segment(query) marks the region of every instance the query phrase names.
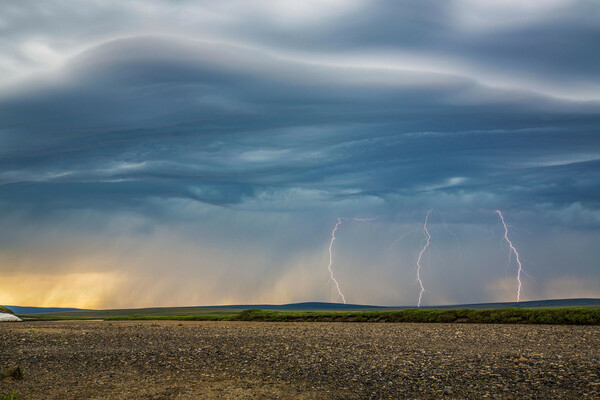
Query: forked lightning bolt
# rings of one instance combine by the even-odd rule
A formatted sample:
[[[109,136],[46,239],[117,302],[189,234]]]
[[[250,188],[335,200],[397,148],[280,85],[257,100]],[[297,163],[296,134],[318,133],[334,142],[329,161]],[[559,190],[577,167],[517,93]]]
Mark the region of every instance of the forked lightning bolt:
[[[342,299],[344,304],[346,304],[345,297],[340,288],[338,281],[334,278],[333,269],[332,271],[333,259],[332,252],[333,246],[335,239],[335,234],[338,228],[343,222],[343,218],[338,218],[336,223],[333,229],[331,234],[331,238],[329,246],[329,262],[328,269],[330,273],[330,280],[334,282],[339,295]],[[352,220],[362,222],[371,221],[376,219],[376,217],[372,218],[352,218]]]
[[[519,254],[513,244],[508,237],[508,229],[502,214],[500,210],[496,210],[496,212],[499,216],[504,228],[505,233],[504,234],[504,238],[509,245],[510,249],[509,256],[509,260],[511,254],[514,253],[515,255],[516,261],[518,265],[517,278],[518,283],[517,296],[517,302],[521,301],[520,300],[520,296],[522,284],[521,279],[522,265],[520,259]]]
[[[429,246],[431,237],[427,227],[428,219],[433,209],[430,209],[426,215],[424,224],[423,229],[425,236],[426,240],[426,244],[422,248],[418,256],[417,263],[417,279],[420,286],[420,290],[418,302],[418,307],[420,307],[423,294],[425,290],[421,278],[420,274],[421,270],[421,260],[423,255]]]
[[[328,269],[330,273],[330,278],[335,284],[339,295],[342,299],[344,304],[346,304],[345,296],[343,294],[340,288],[338,281],[334,277],[332,266],[333,262],[332,251],[333,244],[335,240],[335,233],[340,225],[342,224],[342,219],[338,218],[336,223],[332,231],[331,238],[329,246],[329,262]]]

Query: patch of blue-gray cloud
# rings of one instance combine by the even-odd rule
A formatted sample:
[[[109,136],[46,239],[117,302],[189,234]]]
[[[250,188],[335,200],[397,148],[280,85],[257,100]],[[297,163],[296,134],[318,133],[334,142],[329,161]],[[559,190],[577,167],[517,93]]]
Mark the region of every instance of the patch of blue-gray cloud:
[[[523,97],[506,91],[500,100],[475,105],[451,98],[463,91],[485,93],[493,90],[446,76],[439,88],[419,74],[398,74],[383,78],[387,84],[362,82],[367,73],[281,61],[256,52],[237,54],[235,48],[220,49],[202,43],[160,38],[123,39],[84,54],[61,72],[65,77],[42,84],[38,90],[12,94],[2,100],[2,118],[6,125],[3,164],[5,186],[32,182],[113,187],[116,192],[131,191],[132,181],[151,192],[183,195],[217,204],[235,204],[266,188],[302,186],[325,190],[334,199],[348,190],[385,199],[388,193],[426,193],[430,191],[490,191],[511,198],[509,191],[519,194],[520,202],[530,204],[537,196],[555,202],[595,202],[594,196],[581,196],[595,181],[575,183],[567,178],[580,168],[592,174],[598,148],[594,126],[599,121],[595,105],[560,102],[538,96]],[[550,180],[560,186],[560,191],[549,186],[546,171],[553,171]],[[567,160],[563,163],[544,163],[557,157]]]
[[[179,2],[156,0],[144,3],[142,18],[139,2],[127,1],[116,4],[80,4],[71,1],[53,0],[41,4],[33,1],[5,4],[0,31],[6,40],[2,47],[7,62],[0,64],[6,78],[21,70],[52,64],[82,50],[116,38],[149,34],[171,35],[240,45],[295,56],[304,56],[315,62],[327,61],[333,56],[355,56],[354,60],[385,64],[403,68],[408,64],[415,68],[451,71],[459,76],[475,78],[497,85],[506,85],[527,90],[542,90],[559,97],[596,98],[599,83],[596,71],[600,8],[594,0],[558,0],[547,2],[490,1],[485,4],[469,0],[435,1],[407,1],[390,4],[384,1],[312,2],[274,1],[266,0],[250,3],[238,0]]]

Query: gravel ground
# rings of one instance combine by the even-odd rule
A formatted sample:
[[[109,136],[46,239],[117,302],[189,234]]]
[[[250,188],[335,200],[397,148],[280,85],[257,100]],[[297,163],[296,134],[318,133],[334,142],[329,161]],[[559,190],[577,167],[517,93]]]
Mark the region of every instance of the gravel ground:
[[[600,326],[568,326],[436,324],[205,322],[138,322],[67,321],[59,322],[0,323],[0,369],[20,367],[25,375],[24,380],[0,379],[0,394],[15,390],[25,398],[37,399],[276,399],[339,399],[510,398],[521,399],[534,398],[600,398]]]

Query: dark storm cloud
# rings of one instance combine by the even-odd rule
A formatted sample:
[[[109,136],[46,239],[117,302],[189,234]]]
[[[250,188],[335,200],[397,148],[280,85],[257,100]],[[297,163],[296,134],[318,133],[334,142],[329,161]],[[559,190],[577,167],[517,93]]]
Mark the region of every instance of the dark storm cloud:
[[[182,40],[151,37],[120,40],[82,54],[56,76],[22,92],[15,91],[1,100],[0,118],[4,121],[2,159],[4,198],[35,199],[36,188],[58,202],[66,191],[71,193],[68,201],[85,201],[89,207],[113,197],[116,203],[151,195],[188,197],[213,204],[237,204],[269,188],[303,187],[328,191],[333,202],[352,189],[352,196],[368,195],[385,199],[389,193],[409,193],[490,191],[524,204],[544,198],[560,204],[578,199],[586,203],[595,203],[595,197],[582,195],[596,183],[593,177],[573,188],[572,170],[592,171],[596,159],[567,161],[562,165],[544,166],[543,157],[578,157],[599,152],[594,127],[599,120],[595,104],[566,102],[504,90],[493,90],[461,78],[408,72],[382,74],[374,84],[371,80],[376,71],[310,65],[276,59],[263,53]],[[471,97],[492,98],[477,104],[459,99],[465,92]],[[494,101],[493,91],[501,95]]]
[[[115,4],[96,2],[81,4],[63,0],[40,2],[5,3],[0,23],[0,31],[6,40],[1,48],[7,59],[0,66],[8,79],[20,70],[51,64],[67,56],[105,41],[150,33],[211,40],[261,48],[277,53],[306,56],[315,61],[338,56],[353,56],[354,60],[382,62],[406,69],[406,61],[415,68],[444,71],[490,83],[544,92],[560,97],[596,99],[600,83],[597,71],[598,55],[597,46],[600,29],[600,6],[593,0],[554,0],[545,2],[491,1],[484,3],[469,0],[433,1],[317,1],[293,2],[262,0],[250,3],[236,0],[217,2],[208,1],[176,2],[157,0],[144,2],[126,1]]]
[[[586,247],[600,230],[600,158],[597,30],[597,4],[559,0],[543,5],[491,2],[485,6],[471,1],[345,2],[300,2],[294,10],[266,0],[250,5],[246,2],[123,2],[108,8],[100,3],[82,6],[66,1],[6,6],[7,12],[0,17],[0,29],[8,40],[0,48],[5,57],[0,101],[0,218],[5,228],[0,234],[0,269],[32,252],[22,266],[37,271],[48,247],[71,251],[69,242],[89,242],[89,253],[104,261],[105,247],[117,254],[106,264],[77,255],[56,255],[49,267],[53,271],[83,258],[81,270],[118,270],[125,259],[136,277],[171,261],[181,266],[181,277],[188,273],[224,277],[242,270],[272,279],[275,293],[287,295],[290,285],[315,258],[337,216],[379,216],[368,239],[352,237],[352,225],[345,226],[348,243],[365,246],[363,254],[377,255],[382,274],[395,274],[398,261],[412,269],[410,254],[420,238],[403,250],[402,261],[386,259],[389,238],[420,222],[430,206],[447,214],[447,222],[472,245],[471,285],[483,282],[476,274],[494,272],[487,252],[506,262],[498,243],[476,241],[494,229],[496,208],[509,209],[511,218],[543,237],[518,238],[525,248],[544,248],[543,242],[566,243],[575,253],[559,262],[544,254],[545,279],[560,278],[565,259],[577,260],[576,279],[593,277],[597,250]],[[453,252],[454,238],[441,229],[441,216],[435,215],[431,226],[440,249]],[[472,302],[487,297],[481,287],[474,299],[464,297],[464,287],[458,285],[446,297]],[[243,278],[235,289],[249,296],[266,289]],[[358,257],[345,262],[359,277],[363,267],[377,262]],[[364,301],[397,302],[396,297],[367,297],[387,291],[367,289]],[[14,70],[31,68],[32,74],[20,77]]]
[[[569,81],[592,82],[598,84],[598,71],[594,66],[599,62],[598,47],[600,36],[600,7],[593,1],[559,2],[555,5],[549,4],[537,4],[543,10],[537,15],[528,16],[536,8],[525,5],[513,8],[508,15],[501,16],[502,9],[497,1],[483,5],[460,1],[414,1],[398,2],[374,1],[323,27],[300,34],[292,28],[284,40],[311,47],[322,46],[330,50],[413,50],[420,54],[434,53],[443,58],[462,59],[470,64],[533,77],[540,75],[551,80],[558,78]],[[282,40],[280,35],[273,35],[274,29],[265,34],[265,40],[272,38]],[[519,23],[519,18],[531,18],[527,23]],[[468,18],[479,21],[468,22]],[[492,15],[496,9],[498,15]]]

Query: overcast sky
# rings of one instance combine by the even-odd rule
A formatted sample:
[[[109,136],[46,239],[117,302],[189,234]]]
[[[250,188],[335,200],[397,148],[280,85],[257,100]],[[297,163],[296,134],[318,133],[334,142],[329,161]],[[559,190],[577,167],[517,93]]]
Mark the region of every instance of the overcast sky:
[[[0,1],[0,303],[16,305],[95,307],[127,307],[323,301],[342,301],[328,273],[330,233],[338,218],[344,218],[335,235],[332,269],[348,303],[415,305],[418,299],[417,257],[425,239],[423,224],[428,209],[431,244],[421,261],[424,305],[516,300],[517,268],[495,210],[502,210],[523,265],[521,300],[600,296],[600,2],[593,0],[420,0],[395,2],[366,0],[144,1]]]

